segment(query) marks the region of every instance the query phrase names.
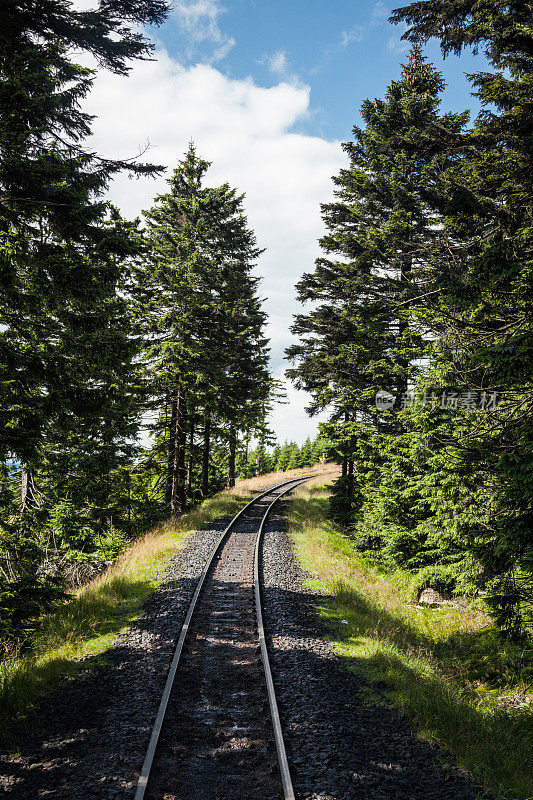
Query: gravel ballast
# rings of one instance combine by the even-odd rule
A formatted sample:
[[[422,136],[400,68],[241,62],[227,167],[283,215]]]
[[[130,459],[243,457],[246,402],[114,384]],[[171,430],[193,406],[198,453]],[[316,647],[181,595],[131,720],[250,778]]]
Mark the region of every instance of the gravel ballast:
[[[266,532],[263,547],[263,604],[273,673],[296,796],[317,800],[460,800],[487,797],[456,768],[444,768],[441,760],[452,761],[451,755],[432,747],[416,738],[408,721],[394,710],[378,685],[372,683],[372,692],[380,698],[378,703],[367,700],[369,684],[361,677],[349,671],[324,639],[325,631],[316,614],[317,604],[326,598],[302,585],[310,576],[302,570],[295,558],[285,528],[285,520],[278,514],[271,519]]]
[[[133,796],[177,638],[196,584],[209,554],[230,518],[223,517],[204,530],[189,533],[183,548],[168,564],[161,584],[147,602],[144,613],[125,633],[118,636],[113,646],[101,657],[84,659],[87,669],[66,681],[47,696],[27,721],[8,753],[0,753],[0,787],[9,799],[60,798],[79,799],[94,798],[124,800]]]
[[[264,541],[264,612],[271,653],[271,661],[297,799],[327,800],[473,800],[481,795],[457,769],[445,769],[437,758],[442,753],[416,739],[407,721],[386,703],[369,702],[364,679],[348,672],[323,638],[324,631],[314,609],[321,596],[301,585],[308,577],[295,561],[281,515],[275,514],[268,524]],[[83,662],[87,667],[52,691],[32,714],[9,751],[0,753],[0,788],[10,800],[41,798],[101,798],[132,799],[176,641],[191,595],[210,551],[229,519],[223,518],[202,531],[189,534],[184,547],[166,568],[162,584],[147,602],[144,615],[129,628],[102,657],[89,657]]]

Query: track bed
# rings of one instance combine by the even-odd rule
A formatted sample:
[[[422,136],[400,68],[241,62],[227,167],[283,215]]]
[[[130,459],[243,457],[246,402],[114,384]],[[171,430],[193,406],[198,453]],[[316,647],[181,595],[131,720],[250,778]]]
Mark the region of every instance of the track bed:
[[[286,482],[265,493],[248,505],[230,525],[205,573],[203,584],[190,610],[191,618],[183,643],[177,647],[174,672],[169,679],[173,686],[160,714],[165,719],[149,748],[137,794],[138,799],[163,800],[273,799],[292,796],[292,790],[283,785],[269,709],[276,700],[268,692],[259,640],[255,559],[263,524],[271,504],[301,481]],[[278,737],[277,749],[284,748]]]

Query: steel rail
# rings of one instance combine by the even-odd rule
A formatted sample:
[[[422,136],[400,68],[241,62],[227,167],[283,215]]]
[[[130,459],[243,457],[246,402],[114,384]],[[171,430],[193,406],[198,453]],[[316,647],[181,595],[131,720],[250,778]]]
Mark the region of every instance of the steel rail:
[[[294,487],[290,487],[277,496],[268,507],[262,518],[255,546],[254,565],[254,589],[257,623],[260,643],[261,655],[266,682],[268,698],[281,777],[283,789],[284,800],[295,800],[291,777],[279,714],[265,636],[261,602],[260,574],[261,544],[266,522],[270,512],[275,504]],[[308,477],[299,481],[298,485],[309,479]]]
[[[144,800],[149,778],[170,696],[186,638],[199,596],[207,575],[216,556],[228,535],[236,523],[247,510],[258,501],[272,492],[288,484],[298,484],[310,478],[294,478],[271,487],[251,500],[235,515],[216,542],[205,564],[189,605],[188,611],[179,636],[170,667],[143,764],[138,782],[134,800]],[[286,491],[279,495],[269,506],[261,522],[260,531],[262,530],[266,516],[276,501],[294,487],[289,487]],[[278,736],[275,730],[276,745],[279,759]],[[292,800],[294,795],[285,795]],[[269,702],[272,710],[269,689]],[[258,532],[258,541],[261,536]],[[271,684],[272,678],[269,670]],[[279,714],[277,718],[279,726]],[[287,762],[285,753],[285,763]]]

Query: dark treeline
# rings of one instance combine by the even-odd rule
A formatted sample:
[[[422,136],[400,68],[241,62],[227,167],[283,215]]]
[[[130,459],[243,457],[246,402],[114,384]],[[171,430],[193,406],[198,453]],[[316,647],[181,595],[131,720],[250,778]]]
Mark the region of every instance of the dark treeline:
[[[304,275],[298,286],[301,302],[313,301],[312,309],[296,317],[293,330],[301,340],[288,350],[294,366],[288,373],[314,396],[314,409],[332,409],[330,422],[322,427],[343,463],[343,475],[336,484],[331,507],[337,519],[349,527],[360,549],[387,567],[412,570],[420,588],[427,585],[461,595],[483,592],[502,631],[519,639],[530,625],[533,594],[533,464],[532,459],[533,385],[532,288],[533,150],[533,9],[531,3],[429,0],[395,11],[392,20],[406,22],[413,49],[399,79],[391,83],[383,99],[367,100],[361,108],[364,124],[344,146],[350,164],[335,178],[336,200],[322,207],[326,231],[314,273]],[[471,122],[468,113],[441,113],[442,77],[422,55],[421,45],[435,37],[446,54],[471,46],[485,53],[491,68],[469,77],[484,110]],[[386,392],[377,408],[375,398],[378,391]]]
[[[183,509],[218,489],[234,483],[242,441],[269,439],[265,420],[277,390],[267,370],[268,344],[263,334],[265,320],[252,270],[260,253],[243,211],[243,197],[227,185],[210,188],[203,183],[208,166],[191,146],[168,181],[168,189],[145,214],[145,223],[127,221],[104,197],[111,178],[124,170],[134,176],[162,173],[158,165],[101,158],[85,146],[92,120],[79,108],[97,73],[75,62],[83,54],[92,56],[99,66],[125,75],[133,59],[150,58],[152,47],[140,31],[142,25],[162,23],[169,9],[162,0],[109,0],[94,11],[78,11],[62,0],[35,3],[24,0],[3,6],[0,59],[0,636],[4,639],[29,632],[33,620],[61,594],[60,564],[66,560],[110,559],[142,528]],[[148,432],[154,445],[146,449]]]

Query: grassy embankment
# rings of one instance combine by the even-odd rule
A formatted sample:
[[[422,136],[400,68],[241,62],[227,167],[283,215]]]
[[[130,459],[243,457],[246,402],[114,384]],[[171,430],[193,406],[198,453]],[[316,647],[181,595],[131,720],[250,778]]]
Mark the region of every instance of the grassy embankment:
[[[239,481],[233,489],[224,491],[205,501],[196,509],[145,533],[135,540],[103,574],[79,590],[73,598],[41,619],[32,651],[21,656],[18,652],[6,652],[0,666],[0,736],[11,728],[12,723],[29,712],[37,699],[55,683],[82,668],[86,669],[89,661],[83,657],[96,657],[102,654],[111,646],[117,634],[126,628],[141,613],[143,604],[160,582],[162,568],[183,546],[188,534],[205,526],[218,517],[235,514],[251,497],[253,493],[305,471],[293,470]],[[98,659],[92,658],[90,663],[96,663]]]
[[[368,565],[355,550],[350,539],[327,519],[327,492],[322,478],[297,489],[290,511],[290,529],[296,552],[302,566],[317,577],[309,583],[327,595],[319,610],[329,629],[330,641],[349,667],[375,681],[386,682],[388,698],[411,719],[422,737],[453,752],[460,766],[499,798],[526,800],[533,798],[533,644],[521,646],[505,645],[499,638],[480,601],[450,605],[437,609],[421,607],[414,601],[411,585],[412,576],[403,572],[385,574]]]

